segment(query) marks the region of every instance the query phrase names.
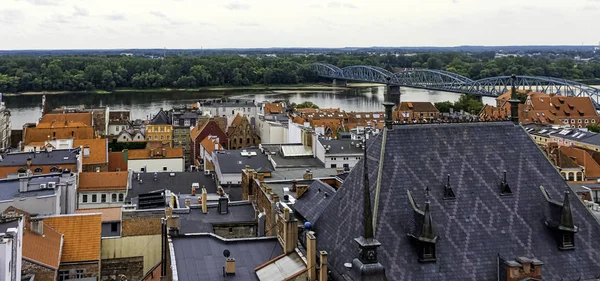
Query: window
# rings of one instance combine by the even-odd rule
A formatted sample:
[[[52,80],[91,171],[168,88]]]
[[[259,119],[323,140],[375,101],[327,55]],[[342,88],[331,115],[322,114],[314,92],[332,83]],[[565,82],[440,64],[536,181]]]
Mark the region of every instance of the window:
[[[331,157],[331,160],[334,161],[337,159],[335,157]]]
[[[34,172],[37,173],[42,173],[43,169],[44,168],[38,167],[36,168],[35,168]]]
[[[344,168],[349,168],[349,164],[346,163],[344,164],[343,165]]]
[[[574,181],[574,174],[573,172],[569,172],[568,176],[568,180],[570,181]]]
[[[562,172],[561,171],[561,175],[566,181],[567,179],[566,173]]]
[[[155,135],[154,138],[154,140],[158,140],[158,136]]]
[[[69,279],[69,271],[59,271],[58,278],[59,281],[65,281]]]
[[[75,272],[75,278],[84,278],[84,269],[76,269]]]
[[[191,120],[188,119],[184,120],[184,126],[190,126],[190,121]]]
[[[97,201],[97,196],[98,195],[94,194],[92,196],[92,203],[96,203]]]
[[[165,130],[165,128],[161,126],[160,128],[160,132],[164,132]]]
[[[52,168],[51,166],[50,172],[54,172],[52,173],[57,172],[59,171],[58,167],[54,166]]]
[[[100,172],[100,167],[95,167],[95,172]]]
[[[161,140],[164,140],[164,136],[162,134],[160,137]]]
[[[597,120],[593,119],[592,118],[591,123],[596,123],[596,121]]]
[[[114,222],[116,223],[111,223],[111,232],[117,232],[118,230],[118,223]]]
[[[139,170],[141,170],[141,172],[145,172],[145,168],[143,167]]]
[[[571,119],[571,123],[575,123],[575,119]]]
[[[335,164],[331,164],[331,168],[335,168],[338,166]]]
[[[116,126],[116,131],[119,132],[120,128],[119,126]]]
[[[247,143],[250,144],[251,143],[250,138],[247,138]]]
[[[167,171],[167,167],[165,166],[163,166],[162,169],[163,171]]]
[[[87,203],[88,201],[88,196],[87,194],[83,194],[82,197],[82,203]]]
[[[590,122],[589,121],[588,119],[585,119],[585,122],[586,124]]]
[[[583,177],[582,172],[577,172],[576,179],[577,177],[577,181],[582,181],[583,179]]]
[[[111,202],[117,202],[117,194],[112,194],[111,197]]]
[[[174,120],[173,123],[174,126],[179,126],[179,120]]]
[[[124,194],[120,193],[118,196],[119,200],[119,202],[123,202],[124,200]]]
[[[563,234],[562,237],[562,241],[563,247],[573,247],[573,238],[572,234]]]
[[[578,119],[578,123],[582,123],[582,119]]]
[[[148,136],[148,140],[152,140],[152,137],[150,136]]]
[[[101,203],[105,203],[107,199],[107,195],[105,194],[101,194]]]
[[[170,140],[171,137],[169,136],[167,136],[167,140]]]

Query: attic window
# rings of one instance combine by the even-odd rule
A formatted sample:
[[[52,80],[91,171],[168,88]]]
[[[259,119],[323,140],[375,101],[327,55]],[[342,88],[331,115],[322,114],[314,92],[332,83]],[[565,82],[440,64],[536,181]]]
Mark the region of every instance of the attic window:
[[[38,167],[36,167],[34,171],[36,173],[42,173],[43,169],[44,168]]]
[[[58,167],[54,166],[52,168],[51,166],[50,172],[58,172],[59,171]]]
[[[503,196],[508,195],[512,195],[512,192],[510,188],[506,178],[507,173],[505,170],[503,173],[503,180],[500,185],[501,189],[501,195]]]

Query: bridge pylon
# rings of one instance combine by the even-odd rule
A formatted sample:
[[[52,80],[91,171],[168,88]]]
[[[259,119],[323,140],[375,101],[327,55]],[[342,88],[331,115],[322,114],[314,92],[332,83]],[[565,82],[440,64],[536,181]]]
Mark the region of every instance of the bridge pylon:
[[[333,79],[332,85],[335,87],[347,87],[347,80],[341,79]]]

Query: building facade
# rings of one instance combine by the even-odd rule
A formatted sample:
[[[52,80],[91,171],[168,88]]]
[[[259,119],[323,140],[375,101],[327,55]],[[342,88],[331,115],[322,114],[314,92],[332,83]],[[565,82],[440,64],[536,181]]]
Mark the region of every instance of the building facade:
[[[228,139],[228,149],[237,149],[254,146],[258,146],[260,143],[260,138],[251,125],[247,117],[241,115],[237,115],[233,121],[228,129],[227,135]]]
[[[161,109],[153,118],[150,122],[146,127],[146,137],[148,142],[158,142],[164,145],[167,145],[172,148],[173,127],[169,116],[167,112]]]
[[[11,124],[11,116],[10,111],[6,107],[0,96],[0,152],[10,147],[11,141],[11,133],[12,129]]]
[[[128,169],[140,172],[181,172],[185,171],[183,148],[164,148],[162,149],[151,149],[129,150],[126,152],[126,156]]]
[[[191,128],[195,127],[198,121],[198,114],[194,111],[184,108],[176,108],[171,112],[171,116],[173,128],[173,147],[178,148],[183,148],[184,153],[184,157],[186,165],[192,165],[193,163],[191,144],[191,139],[190,134]]]
[[[129,176],[127,171],[120,172],[84,172],[79,174],[78,197],[78,209],[99,208],[103,208],[119,206],[123,205],[129,183]]]
[[[421,122],[430,122],[436,120],[440,118],[440,113],[438,109],[430,102],[401,102],[396,108],[393,114],[394,119],[400,123]]]
[[[218,119],[220,118],[211,118],[203,123],[198,123],[198,125],[190,131],[191,149],[192,149],[191,154],[194,160],[194,165],[200,166],[201,152],[201,144],[207,137],[212,136],[218,138],[219,142],[222,147],[226,147],[228,144],[228,136],[219,124]]]

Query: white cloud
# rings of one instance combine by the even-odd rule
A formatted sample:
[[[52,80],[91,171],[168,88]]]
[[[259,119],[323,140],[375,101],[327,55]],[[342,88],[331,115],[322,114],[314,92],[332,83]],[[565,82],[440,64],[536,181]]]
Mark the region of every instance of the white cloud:
[[[298,2],[275,0],[230,0],[220,1],[198,0],[0,0],[0,23],[8,28],[0,28],[1,49],[140,48],[165,47],[169,48],[274,47],[415,46],[498,45],[542,44],[547,45],[572,44],[597,44],[597,39],[584,26],[595,27],[600,0],[585,0],[566,2],[562,0],[488,0],[404,0],[400,1],[380,0],[305,0]]]

